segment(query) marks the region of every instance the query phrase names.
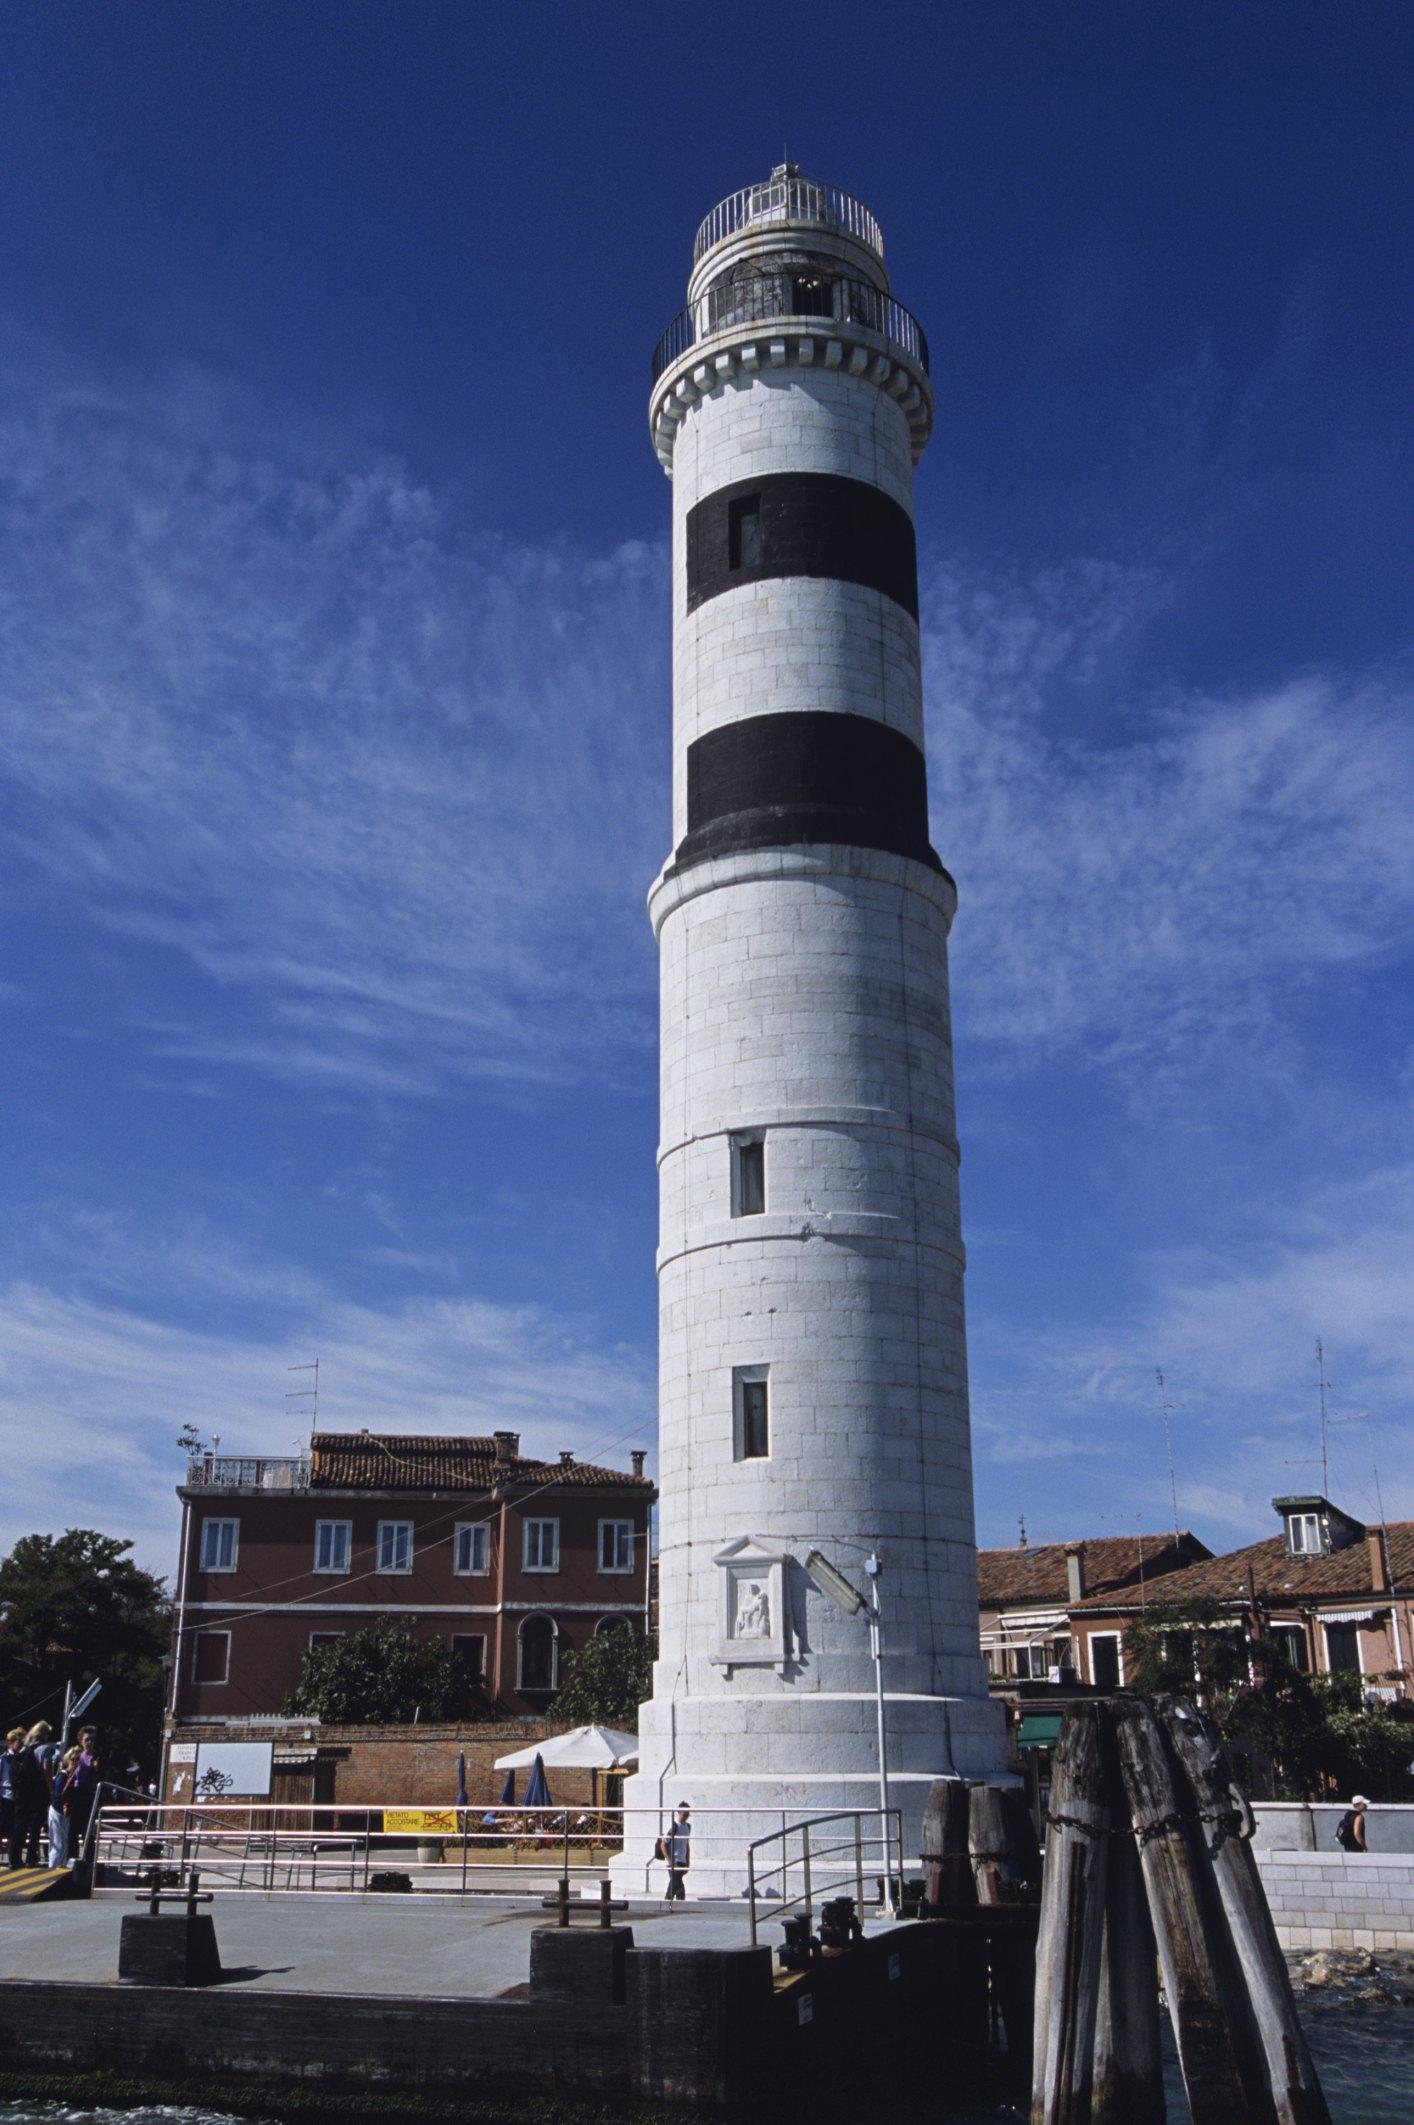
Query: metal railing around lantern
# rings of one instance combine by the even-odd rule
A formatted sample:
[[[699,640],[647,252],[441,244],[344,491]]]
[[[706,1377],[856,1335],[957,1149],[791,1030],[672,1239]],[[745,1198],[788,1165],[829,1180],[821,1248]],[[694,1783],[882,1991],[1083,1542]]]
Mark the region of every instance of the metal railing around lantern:
[[[654,383],[693,346],[724,329],[761,323],[821,321],[857,325],[891,340],[929,374],[929,347],[921,325],[904,306],[869,282],[840,276],[784,270],[711,285],[696,303],[678,314],[662,335],[654,352],[652,373]]]
[[[752,226],[798,223],[840,230],[867,244],[879,257],[883,257],[883,237],[878,221],[862,202],[836,186],[809,181],[796,173],[775,173],[767,180],[739,190],[715,206],[699,227],[694,246],[694,264],[714,245],[741,230]]]

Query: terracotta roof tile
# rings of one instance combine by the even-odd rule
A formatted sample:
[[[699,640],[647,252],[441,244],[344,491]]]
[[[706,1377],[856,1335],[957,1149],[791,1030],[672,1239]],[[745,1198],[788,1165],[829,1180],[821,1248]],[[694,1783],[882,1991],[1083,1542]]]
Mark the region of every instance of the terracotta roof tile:
[[[495,1438],[329,1432],[312,1436],[310,1489],[364,1489],[414,1491],[488,1491],[497,1483],[511,1482],[529,1488],[553,1483],[556,1487],[655,1491],[649,1477],[579,1462],[546,1462],[517,1455],[498,1465]]]
[[[1146,1600],[1212,1598],[1232,1602],[1245,1597],[1249,1568],[1258,1598],[1267,1605],[1290,1607],[1327,1599],[1373,1596],[1373,1585],[1368,1544],[1363,1534],[1347,1547],[1322,1557],[1290,1557],[1280,1535],[1196,1564],[1178,1573],[1170,1571],[1165,1584],[1146,1578]],[[1389,1550],[1395,1584],[1402,1593],[1414,1586],[1414,1521],[1388,1525]],[[1134,1605],[1132,1601],[1119,1602],[1100,1591],[1076,1606],[1083,1610]]]
[[[978,1553],[980,1606],[1068,1606],[1067,1544],[1049,1544],[1020,1549],[982,1550]],[[1189,1532],[1181,1535],[1165,1534],[1085,1539],[1082,1544],[1087,1594],[1106,1589],[1112,1591],[1174,1571],[1185,1558],[1208,1558],[1212,1553]]]

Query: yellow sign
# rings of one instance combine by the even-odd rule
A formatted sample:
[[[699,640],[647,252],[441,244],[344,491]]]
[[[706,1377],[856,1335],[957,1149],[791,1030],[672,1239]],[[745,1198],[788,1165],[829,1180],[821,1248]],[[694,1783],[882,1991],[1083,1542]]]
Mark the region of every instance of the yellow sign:
[[[459,1828],[457,1809],[384,1809],[384,1834],[456,1834]]]

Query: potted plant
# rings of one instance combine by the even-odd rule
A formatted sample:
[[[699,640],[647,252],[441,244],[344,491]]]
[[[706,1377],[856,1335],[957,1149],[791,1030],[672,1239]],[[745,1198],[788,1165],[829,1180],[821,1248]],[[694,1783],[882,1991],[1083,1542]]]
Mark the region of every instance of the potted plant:
[[[444,1842],[440,1837],[421,1836],[416,1844],[418,1862],[424,1865],[441,1863],[444,1852]]]

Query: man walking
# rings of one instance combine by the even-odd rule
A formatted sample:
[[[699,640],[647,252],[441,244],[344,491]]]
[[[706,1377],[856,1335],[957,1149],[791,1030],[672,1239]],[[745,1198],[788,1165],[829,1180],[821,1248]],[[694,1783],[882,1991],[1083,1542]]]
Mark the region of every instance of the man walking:
[[[690,1809],[686,1803],[679,1805],[664,1840],[665,1854],[668,1866],[668,1880],[664,1901],[685,1900],[684,1876],[690,1865]]]

